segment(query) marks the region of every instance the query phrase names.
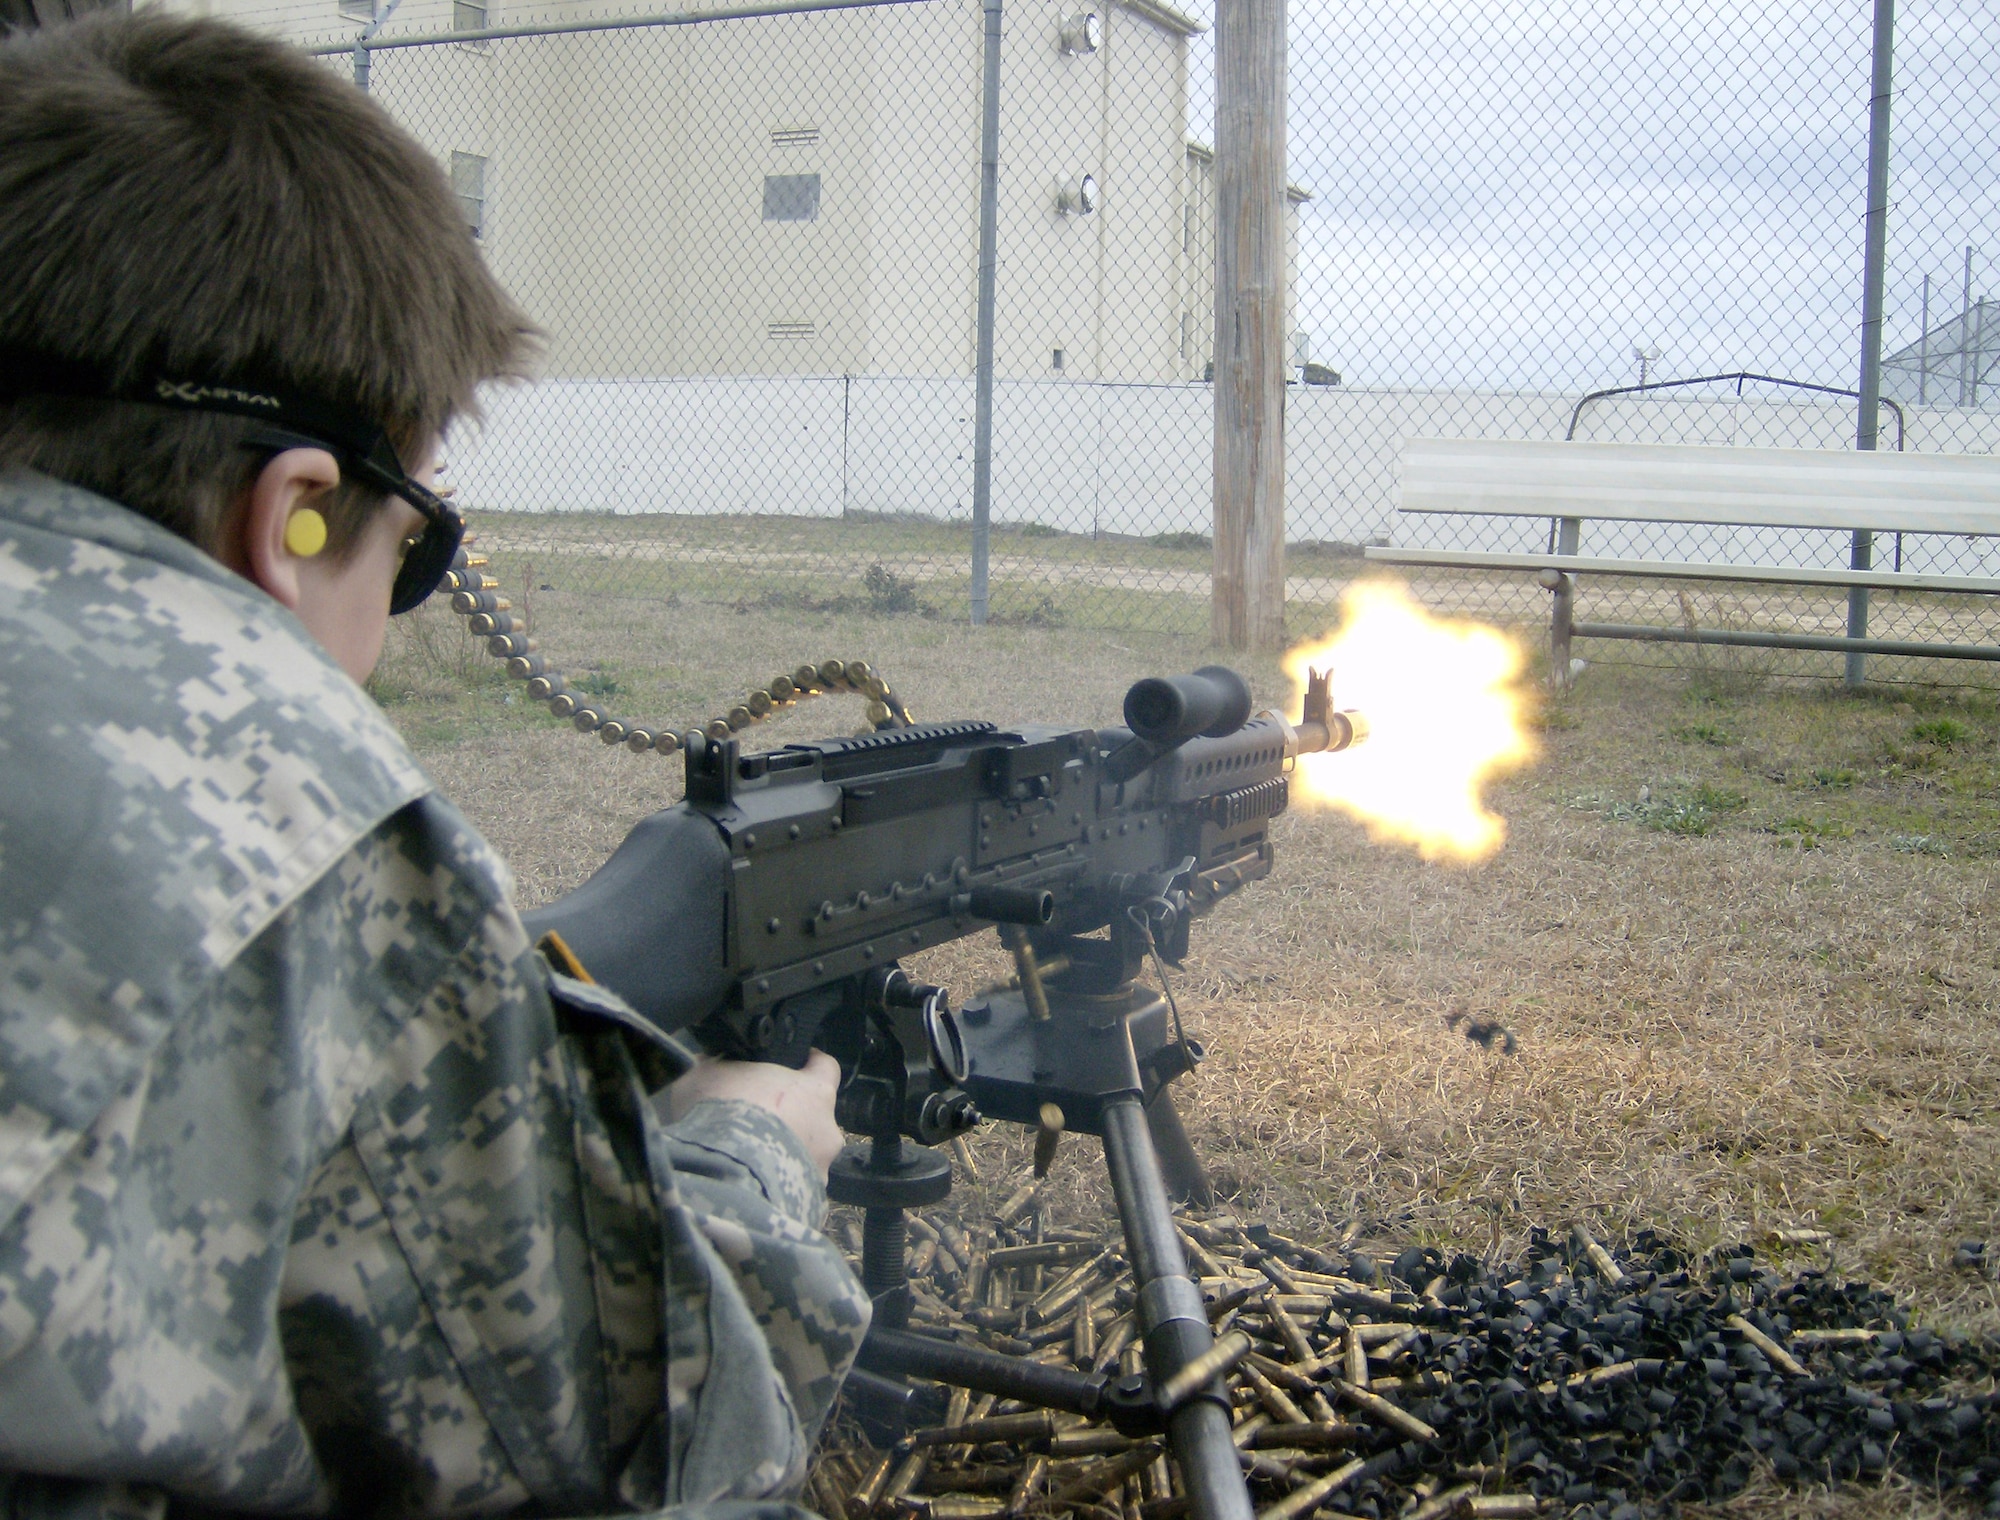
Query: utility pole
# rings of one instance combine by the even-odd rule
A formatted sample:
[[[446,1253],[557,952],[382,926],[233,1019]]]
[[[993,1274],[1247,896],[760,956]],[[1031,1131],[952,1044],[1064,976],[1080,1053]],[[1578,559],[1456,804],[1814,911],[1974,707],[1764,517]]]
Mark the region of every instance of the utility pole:
[[[1002,0],[983,0],[983,67],[975,354],[975,420],[972,516],[973,524],[969,621],[982,627],[988,619],[997,251],[998,148],[1000,117],[999,89],[1003,24]]]
[[[1218,0],[1215,200],[1216,218],[1212,627],[1216,643],[1235,649],[1278,650],[1284,645],[1286,200],[1286,0]]]
[[[1862,339],[1856,449],[1871,452],[1877,448],[1879,412],[1894,28],[1894,0],[1875,0],[1865,234]],[[1869,588],[1858,586],[1850,589],[1847,623],[1848,637],[1859,639],[1868,636]],[[1857,571],[1872,568],[1873,532],[1858,529],[1851,535],[1850,566]],[[1866,657],[1851,651],[1845,658],[1845,682],[1851,689],[1864,685]]]

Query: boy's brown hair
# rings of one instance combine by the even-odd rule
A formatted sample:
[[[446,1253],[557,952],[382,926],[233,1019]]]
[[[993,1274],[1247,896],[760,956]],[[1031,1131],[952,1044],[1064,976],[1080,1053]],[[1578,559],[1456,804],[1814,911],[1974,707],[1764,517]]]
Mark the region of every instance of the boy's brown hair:
[[[0,343],[94,365],[122,386],[150,367],[206,381],[279,385],[352,408],[381,425],[411,470],[453,417],[470,413],[480,381],[524,373],[534,330],[484,266],[440,166],[372,101],[336,73],[290,48],[225,23],[149,12],[101,16],[0,40]],[[0,467],[27,466],[115,499],[214,552],[231,505],[262,463],[244,444],[253,422],[129,403],[33,397],[0,406]],[[331,549],[344,551],[382,500],[374,491],[344,484],[328,511]]]

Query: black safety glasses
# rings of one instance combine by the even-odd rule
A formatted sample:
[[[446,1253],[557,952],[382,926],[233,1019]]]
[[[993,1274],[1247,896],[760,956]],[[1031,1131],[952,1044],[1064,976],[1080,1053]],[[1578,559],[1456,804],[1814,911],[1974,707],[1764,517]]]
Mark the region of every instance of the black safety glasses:
[[[390,613],[399,615],[420,605],[441,584],[464,537],[465,524],[459,513],[436,493],[410,477],[382,428],[355,411],[321,399],[255,382],[225,383],[187,379],[163,369],[145,370],[133,381],[116,383],[93,366],[0,345],[0,402],[43,395],[126,402],[245,417],[267,424],[244,441],[246,447],[268,452],[303,446],[324,448],[335,456],[345,474],[410,505],[424,518],[424,529],[407,545],[391,594]]]

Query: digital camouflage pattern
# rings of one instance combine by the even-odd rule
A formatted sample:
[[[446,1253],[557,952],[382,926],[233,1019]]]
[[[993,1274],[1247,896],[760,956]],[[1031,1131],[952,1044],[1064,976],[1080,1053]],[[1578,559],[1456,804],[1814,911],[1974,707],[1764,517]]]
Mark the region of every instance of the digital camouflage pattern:
[[[809,1445],[867,1325],[867,1299],[818,1226],[825,1200],[808,1155],[776,1116],[740,1103],[707,1103],[667,1125],[641,1083],[630,1011],[575,987],[559,1004],[513,910],[505,867],[424,776],[382,715],[278,605],[177,538],[111,503],[30,474],[0,474],[0,1516],[126,1517],[214,1511],[362,1515],[583,1515],[683,1507],[706,1520],[789,1514]]]

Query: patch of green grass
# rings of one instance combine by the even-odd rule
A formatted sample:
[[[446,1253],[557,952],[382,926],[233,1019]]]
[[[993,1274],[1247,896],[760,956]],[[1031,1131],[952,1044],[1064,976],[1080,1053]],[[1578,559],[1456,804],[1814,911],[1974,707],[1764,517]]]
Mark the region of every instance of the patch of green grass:
[[[1917,741],[1948,749],[1965,742],[1972,737],[1972,731],[1966,724],[1949,717],[1939,717],[1918,722],[1912,726],[1911,735]]]
[[[1950,852],[1947,846],[1932,834],[1893,834],[1889,840],[1891,847],[1900,852],[1940,856],[1947,856]]]
[[[1613,803],[1604,816],[1620,821],[1632,822],[1651,830],[1689,837],[1704,836],[1714,831],[1724,815],[1743,809],[1749,799],[1743,794],[1703,782],[1686,791],[1678,790],[1656,794],[1649,788],[1642,788],[1639,798],[1633,803]]]
[[[1851,787],[1856,779],[1855,771],[1844,767],[1830,766],[1818,766],[1813,769],[1812,776],[1813,784],[1818,787],[1832,789],[1843,789]]]
[[[1679,727],[1670,731],[1673,737],[1682,741],[1718,747],[1727,747],[1735,745],[1740,741],[1716,723],[1704,722]]]
[[[1781,846],[1802,850],[1820,849],[1825,841],[1852,838],[1854,831],[1853,826],[1840,820],[1818,817],[1793,816],[1784,819],[1771,828]]]

